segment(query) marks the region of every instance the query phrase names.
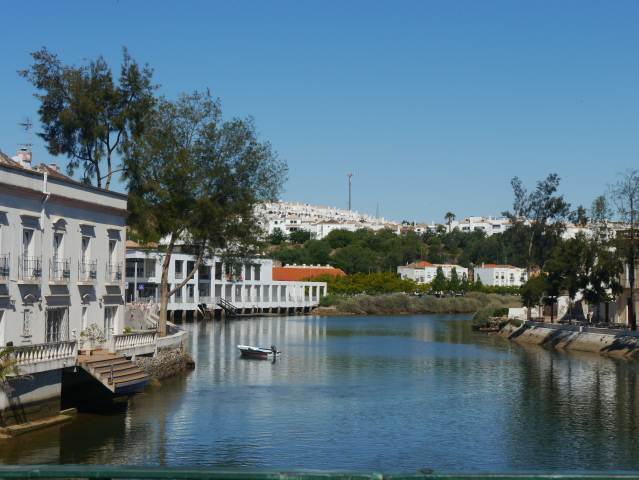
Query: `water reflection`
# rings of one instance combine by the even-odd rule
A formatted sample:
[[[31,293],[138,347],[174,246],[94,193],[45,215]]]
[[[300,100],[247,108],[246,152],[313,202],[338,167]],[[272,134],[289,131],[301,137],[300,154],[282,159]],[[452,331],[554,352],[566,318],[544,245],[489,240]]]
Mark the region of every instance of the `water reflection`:
[[[612,468],[639,469],[639,448],[634,441],[637,425],[637,364],[588,355],[566,355],[512,344],[499,337],[472,332],[465,316],[433,316],[350,318],[275,317],[220,323],[189,324],[189,346],[196,360],[196,369],[185,377],[170,380],[134,399],[126,412],[109,415],[81,415],[73,423],[30,435],[0,446],[1,463],[100,463],[142,465],[284,469],[306,468],[405,471],[431,467],[437,470],[498,471],[542,469],[587,470]],[[240,360],[236,344],[275,345],[284,352],[276,363]]]

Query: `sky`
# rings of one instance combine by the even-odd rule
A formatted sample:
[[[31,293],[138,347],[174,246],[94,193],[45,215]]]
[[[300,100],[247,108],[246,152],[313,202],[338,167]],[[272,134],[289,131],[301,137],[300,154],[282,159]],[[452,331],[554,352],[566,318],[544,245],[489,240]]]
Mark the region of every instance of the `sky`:
[[[220,99],[226,118],[253,116],[262,140],[268,140],[290,168],[282,199],[347,208],[347,173],[353,172],[353,209],[365,212],[396,220],[441,221],[448,210],[460,217],[471,215],[498,215],[512,205],[511,177],[518,176],[529,186],[553,171],[562,177],[561,191],[573,205],[589,205],[622,171],[639,166],[639,0],[456,1],[402,0],[379,2],[349,0],[233,1],[32,1],[2,2],[3,34],[0,43],[0,150],[12,154],[28,137],[18,124],[29,116],[39,130],[35,89],[15,72],[30,65],[29,53],[45,45],[66,63],[77,64],[102,54],[117,73],[125,45],[137,61],[151,64],[160,93],[173,99],[181,92],[209,88]],[[51,158],[42,140],[33,136],[34,161],[64,165],[65,158]]]

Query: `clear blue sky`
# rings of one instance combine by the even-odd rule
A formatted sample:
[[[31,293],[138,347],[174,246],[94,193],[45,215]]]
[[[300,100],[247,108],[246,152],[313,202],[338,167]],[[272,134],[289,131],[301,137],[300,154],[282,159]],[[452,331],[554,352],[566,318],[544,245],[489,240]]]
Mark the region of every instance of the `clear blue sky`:
[[[0,149],[11,154],[25,138],[17,124],[27,114],[37,121],[37,106],[32,87],[14,73],[29,64],[29,52],[45,45],[71,64],[102,54],[117,68],[125,45],[138,61],[151,63],[162,93],[172,98],[181,91],[210,87],[221,99],[226,116],[253,115],[263,138],[270,140],[291,169],[283,199],[341,206],[347,205],[346,172],[353,171],[353,208],[373,214],[379,201],[381,214],[393,219],[440,220],[448,209],[459,215],[497,214],[511,205],[510,177],[518,175],[531,184],[551,171],[561,174],[564,192],[571,202],[589,205],[593,197],[603,192],[618,172],[639,165],[639,2],[626,0],[604,1],[389,1],[384,3],[365,1],[171,1],[31,2],[2,2],[3,33],[0,45]],[[50,161],[39,138],[34,148],[35,161]]]

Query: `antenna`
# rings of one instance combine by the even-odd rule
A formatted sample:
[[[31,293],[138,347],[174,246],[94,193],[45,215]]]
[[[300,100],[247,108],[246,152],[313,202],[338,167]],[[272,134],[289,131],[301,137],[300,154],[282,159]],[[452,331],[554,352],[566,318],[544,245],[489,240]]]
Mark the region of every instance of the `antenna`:
[[[351,201],[352,197],[351,198],[352,181],[353,173],[349,173],[347,174],[348,180],[348,210],[351,211],[352,205]]]
[[[27,134],[27,143],[18,144],[23,148],[30,151],[33,144],[31,140],[33,127],[33,123],[29,117],[25,117],[22,122],[18,123],[19,126],[22,127]]]

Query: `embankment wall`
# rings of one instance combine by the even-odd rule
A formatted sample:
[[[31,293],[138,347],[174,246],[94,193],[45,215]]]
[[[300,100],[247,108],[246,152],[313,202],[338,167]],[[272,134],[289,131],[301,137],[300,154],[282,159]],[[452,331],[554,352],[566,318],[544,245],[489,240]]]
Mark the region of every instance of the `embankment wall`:
[[[532,344],[559,350],[570,350],[595,353],[609,356],[631,358],[639,358],[639,337],[631,332],[621,331],[617,332],[608,330],[602,331],[596,331],[599,329],[592,329],[555,325],[547,326],[526,322],[520,328],[509,323],[500,331],[500,335],[516,342]]]

